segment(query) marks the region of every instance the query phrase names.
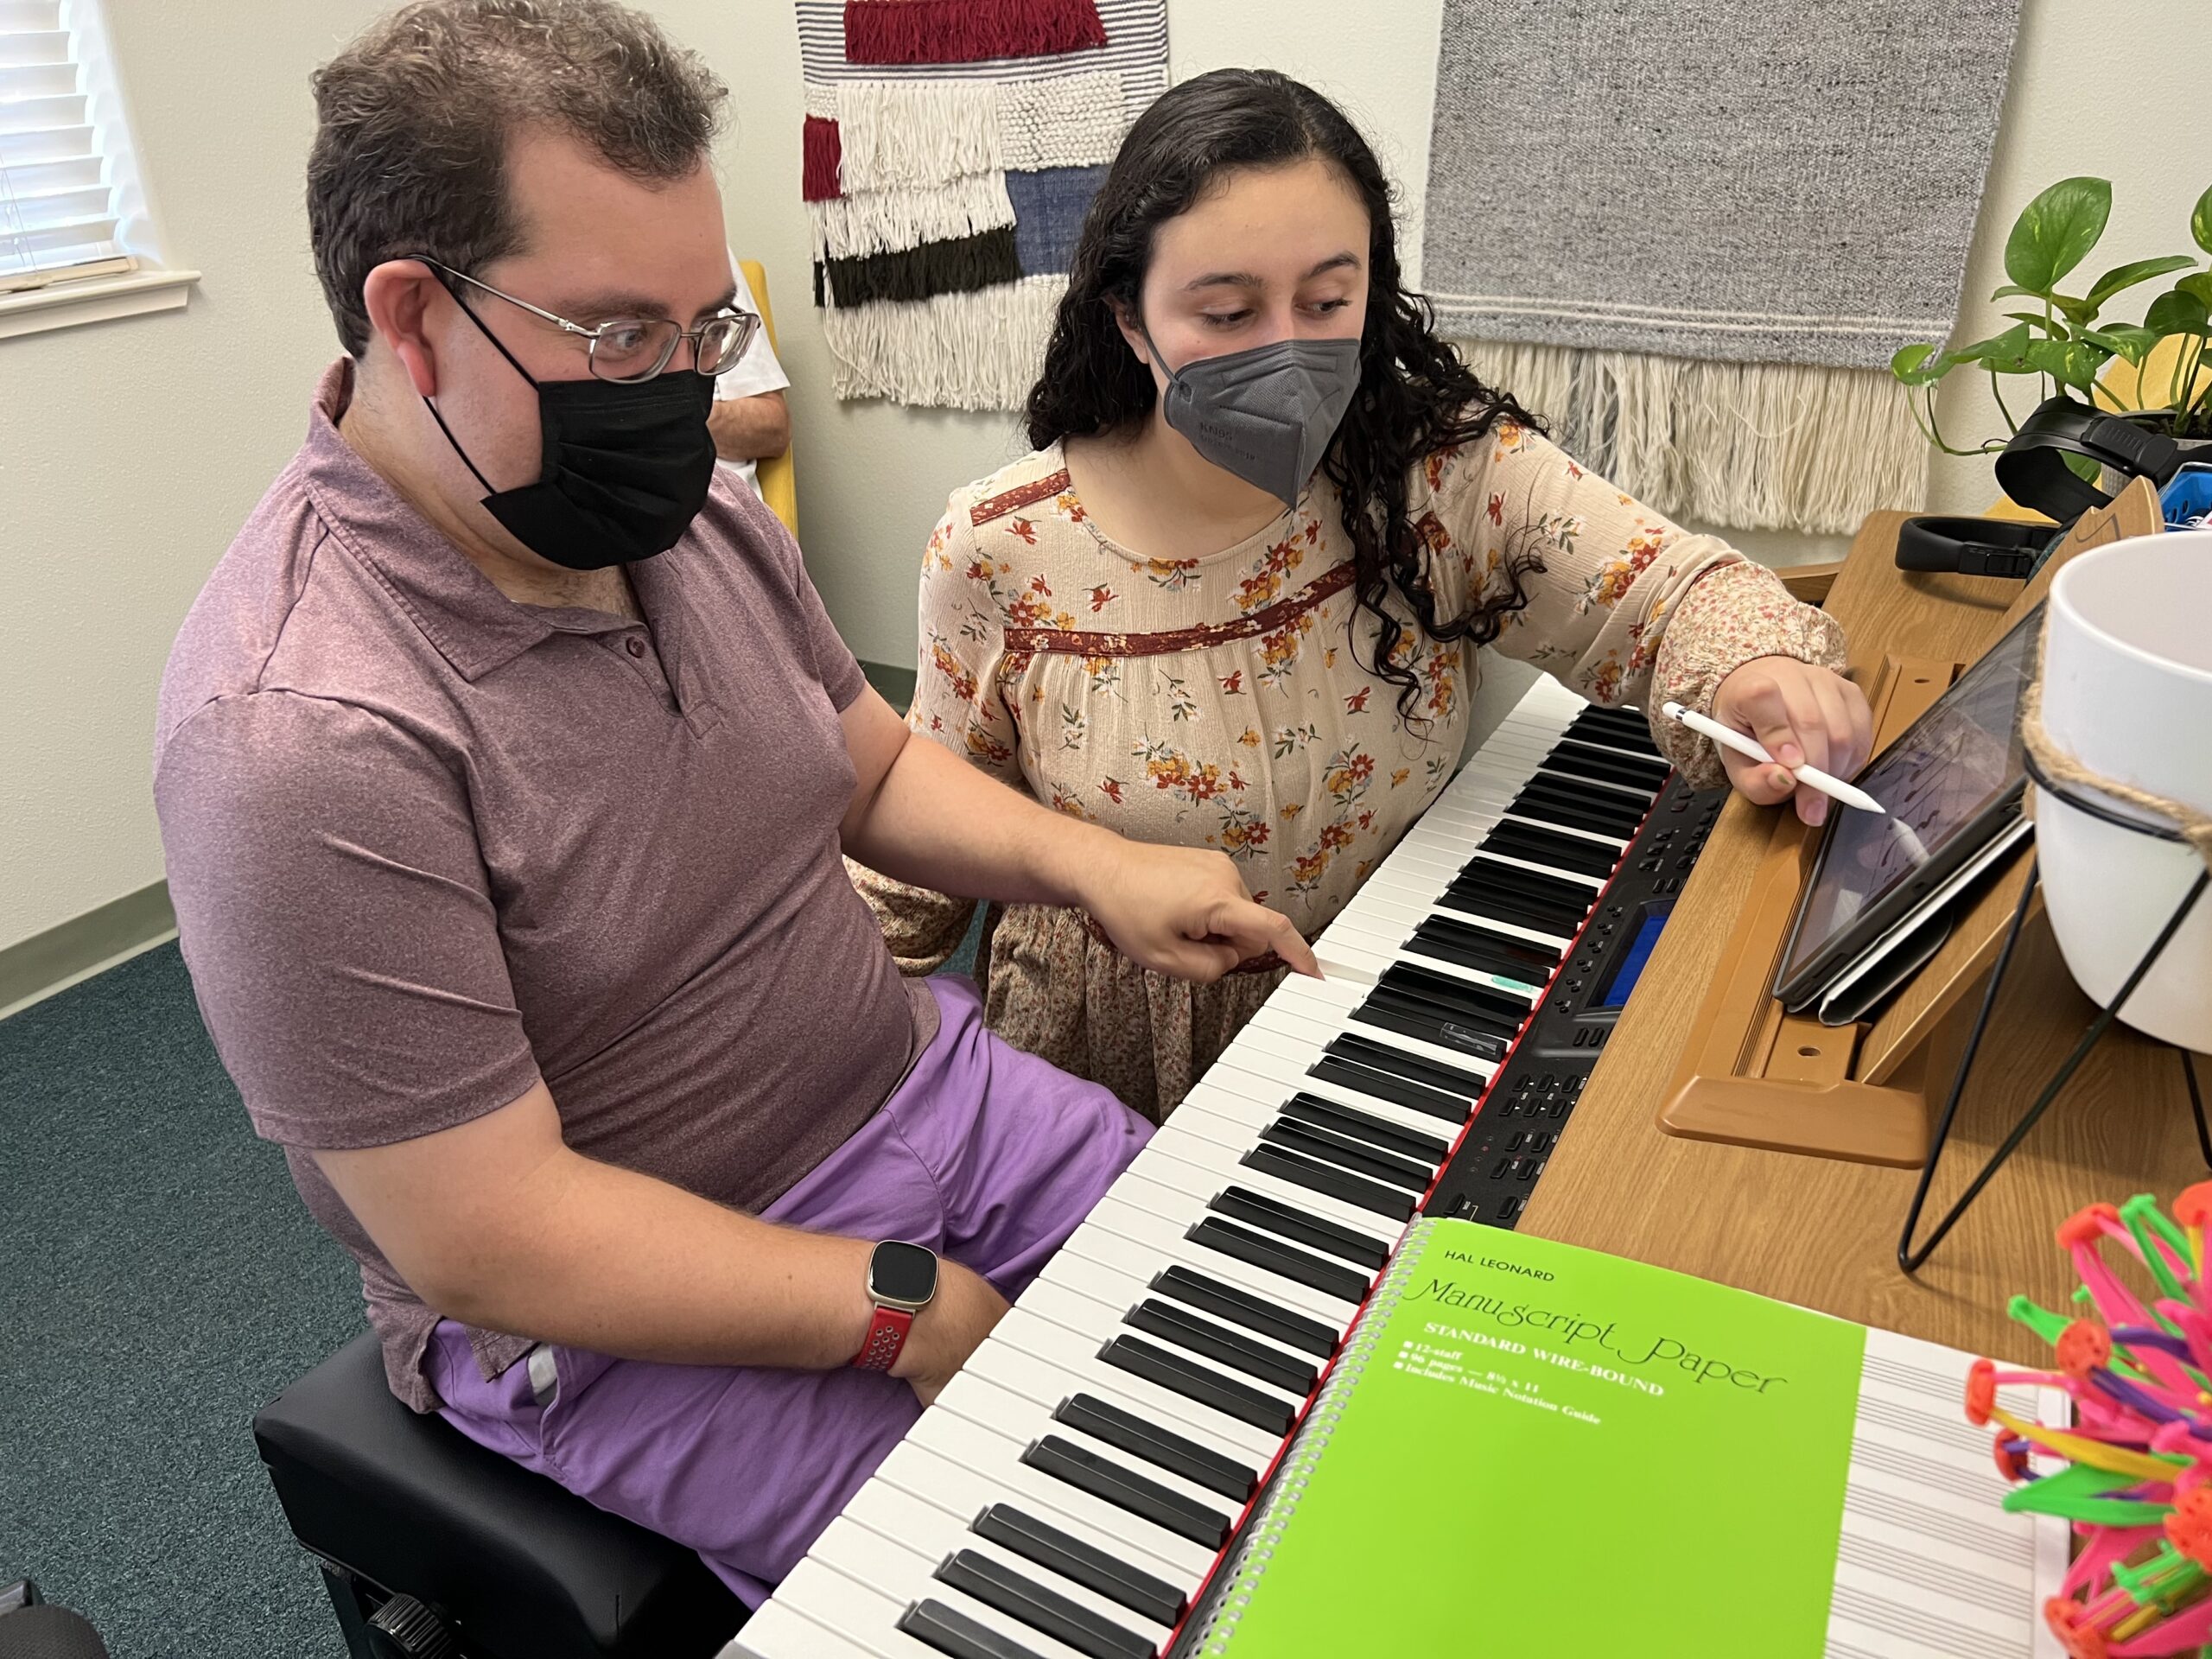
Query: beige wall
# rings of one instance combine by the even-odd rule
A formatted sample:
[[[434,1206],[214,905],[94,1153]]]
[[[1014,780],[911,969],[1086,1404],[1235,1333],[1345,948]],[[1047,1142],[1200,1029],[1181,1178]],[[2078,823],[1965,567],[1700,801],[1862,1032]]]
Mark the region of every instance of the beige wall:
[[[0,949],[158,879],[162,868],[147,781],[153,695],[171,637],[207,572],[301,435],[311,379],[336,348],[306,257],[299,175],[309,131],[307,72],[381,5],[375,1],[105,0],[152,195],[174,257],[206,273],[188,311],[0,341]],[[903,664],[913,650],[912,588],[919,548],[951,487],[1020,450],[1013,419],[838,404],[826,394],[827,357],[805,302],[807,232],[796,188],[800,95],[791,8],[783,0],[659,0],[653,9],[732,80],[739,118],[721,156],[734,239],[769,266],[790,372],[808,561],[841,626],[861,656]],[[2187,206],[2212,177],[2197,76],[2212,30],[2202,0],[2137,0],[2116,5],[2027,0],[2027,21],[1967,289],[1976,297],[1995,283],[2004,229],[2035,188],[2067,172],[2112,176],[2120,201],[2101,261],[2184,246]],[[1170,0],[1175,75],[1230,63],[1266,63],[1308,78],[1343,99],[1370,133],[1414,210],[1421,196],[1440,0],[1380,0],[1348,12],[1333,0]],[[1984,462],[1939,469],[1936,504],[1969,510],[1992,493]],[[1832,554],[1829,545],[1765,536],[1751,550],[1779,562]],[[1987,430],[1993,417],[1967,397],[1948,410],[1956,432]],[[2124,100],[2098,91],[2121,55],[2135,86]],[[1966,325],[1980,334],[1995,308],[1975,304]],[[2158,45],[2113,54],[2131,29]]]

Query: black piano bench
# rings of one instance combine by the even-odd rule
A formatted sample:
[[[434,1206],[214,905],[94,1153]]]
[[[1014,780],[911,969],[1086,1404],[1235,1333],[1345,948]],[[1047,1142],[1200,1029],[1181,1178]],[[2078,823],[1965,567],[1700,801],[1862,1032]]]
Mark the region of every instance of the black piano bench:
[[[375,1338],[361,1336],[293,1384],[254,1418],[254,1436],[289,1524],[302,1544],[322,1563],[325,1580],[353,1659],[713,1659],[745,1619],[745,1608],[691,1551],[602,1510],[470,1441],[440,1418],[414,1414],[389,1393]]]

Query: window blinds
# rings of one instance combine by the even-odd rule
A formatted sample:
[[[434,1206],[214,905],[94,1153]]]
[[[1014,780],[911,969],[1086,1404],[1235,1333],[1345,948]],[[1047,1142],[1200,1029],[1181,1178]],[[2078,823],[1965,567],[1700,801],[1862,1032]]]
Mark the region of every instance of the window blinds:
[[[129,270],[134,264],[118,243],[114,193],[72,33],[62,25],[60,0],[0,0],[0,291],[41,286],[63,277]]]

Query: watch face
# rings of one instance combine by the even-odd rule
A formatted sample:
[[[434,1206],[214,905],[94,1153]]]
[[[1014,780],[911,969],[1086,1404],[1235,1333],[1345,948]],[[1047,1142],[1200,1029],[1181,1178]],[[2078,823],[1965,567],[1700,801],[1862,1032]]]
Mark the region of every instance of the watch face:
[[[879,1300],[914,1308],[926,1304],[933,1295],[938,1278],[938,1261],[933,1253],[923,1247],[905,1242],[891,1241],[877,1244],[871,1257],[868,1282],[869,1295]]]

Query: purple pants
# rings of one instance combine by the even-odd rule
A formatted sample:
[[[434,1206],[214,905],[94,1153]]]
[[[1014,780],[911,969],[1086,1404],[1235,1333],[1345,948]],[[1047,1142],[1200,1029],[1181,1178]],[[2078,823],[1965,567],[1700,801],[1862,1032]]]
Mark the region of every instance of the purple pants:
[[[762,1601],[911,1427],[920,1410],[908,1385],[874,1373],[682,1365],[622,1359],[567,1347],[550,1350],[557,1382],[542,1408],[526,1363],[485,1381],[461,1325],[440,1323],[425,1360],[446,1418],[472,1439],[611,1511],[690,1547],[750,1606]],[[897,1238],[925,1244],[981,1274],[1010,1300],[1018,1296],[1142,1146],[1150,1128],[1110,1093],[1007,1046],[984,1030],[978,993],[969,980],[931,980],[944,1018],[939,1033],[883,1108],[862,1129],[763,1213],[775,1222],[874,1240]]]

